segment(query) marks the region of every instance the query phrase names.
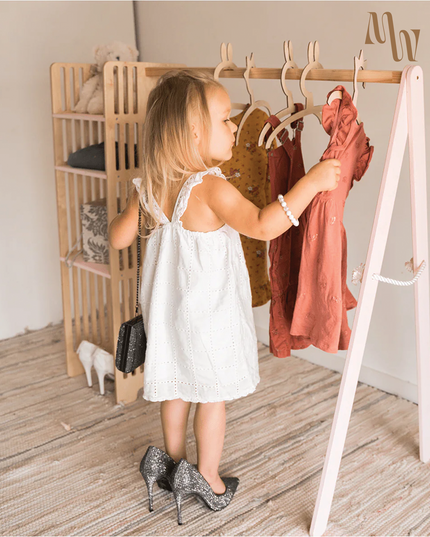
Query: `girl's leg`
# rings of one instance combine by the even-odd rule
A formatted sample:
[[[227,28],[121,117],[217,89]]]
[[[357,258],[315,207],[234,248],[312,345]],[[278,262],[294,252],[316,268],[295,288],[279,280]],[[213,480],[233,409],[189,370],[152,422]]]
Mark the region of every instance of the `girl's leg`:
[[[216,403],[197,403],[194,421],[194,430],[197,446],[198,470],[205,478],[211,486],[214,492],[220,494],[225,492],[226,488],[218,473],[218,470],[222,452],[224,441],[226,421],[225,406],[225,402],[218,402]]]
[[[182,458],[186,458],[186,435],[187,425],[191,404],[180,399],[161,401],[161,419],[164,439],[165,449],[169,456],[173,458],[177,463]]]

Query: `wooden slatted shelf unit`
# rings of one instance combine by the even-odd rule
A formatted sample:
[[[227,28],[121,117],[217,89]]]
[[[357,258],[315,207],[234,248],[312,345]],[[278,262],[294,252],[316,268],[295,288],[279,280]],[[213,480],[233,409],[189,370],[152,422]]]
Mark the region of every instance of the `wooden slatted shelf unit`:
[[[70,269],[65,262],[68,253],[76,243],[82,231],[80,216],[80,204],[103,198],[107,199],[108,223],[118,214],[118,198],[120,211],[125,208],[133,177],[138,177],[141,158],[142,127],[144,122],[148,95],[158,80],[158,76],[147,77],[146,68],[186,67],[182,64],[162,64],[139,62],[107,62],[104,67],[104,111],[102,115],[78,114],[73,112],[84,83],[90,76],[91,64],[69,63],[54,63],[51,67],[51,87],[55,169],[60,252],[60,258],[67,372],[71,377],[85,373],[76,351],[82,339],[89,340],[115,356],[117,337],[121,323],[133,317],[135,312],[137,247],[135,242],[131,247],[120,252],[109,247],[109,265],[84,262],[82,254],[78,255]],[[71,153],[87,146],[104,142],[105,156],[105,171],[74,168],[66,164]],[[143,387],[143,366],[131,374],[124,374],[115,370],[115,394],[117,402],[129,403],[136,400],[138,393]],[[137,148],[137,163],[134,154],[135,144]],[[142,240],[142,256],[146,244]],[[128,167],[126,167],[126,150],[128,158]]]

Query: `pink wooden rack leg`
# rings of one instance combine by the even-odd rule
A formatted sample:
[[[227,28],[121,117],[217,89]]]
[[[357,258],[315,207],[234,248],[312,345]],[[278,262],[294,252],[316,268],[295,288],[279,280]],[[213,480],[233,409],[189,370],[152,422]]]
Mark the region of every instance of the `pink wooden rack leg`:
[[[310,536],[321,536],[326,529],[347,432],[378,284],[378,280],[373,279],[371,275],[380,273],[388,235],[409,128],[416,131],[409,138],[412,199],[412,216],[414,224],[414,269],[425,259],[427,266],[415,285],[417,328],[417,352],[418,350],[421,460],[427,461],[429,457],[429,442],[430,392],[425,393],[423,386],[430,384],[429,343],[429,329],[430,325],[429,310],[427,216],[425,186],[426,177],[425,166],[423,85],[422,70],[419,66],[406,66],[403,70],[396,105],[369,248],[346,360],[318,494],[310,530]],[[423,417],[427,415],[427,424]]]
[[[423,259],[427,261],[427,267],[415,284],[414,294],[415,298],[415,312],[416,334],[418,390],[420,460],[425,463],[430,460],[430,319],[429,288],[428,245],[427,199],[426,184],[426,153],[423,74],[421,67],[415,66],[408,71],[408,101],[409,154],[411,185],[411,199],[414,272]]]

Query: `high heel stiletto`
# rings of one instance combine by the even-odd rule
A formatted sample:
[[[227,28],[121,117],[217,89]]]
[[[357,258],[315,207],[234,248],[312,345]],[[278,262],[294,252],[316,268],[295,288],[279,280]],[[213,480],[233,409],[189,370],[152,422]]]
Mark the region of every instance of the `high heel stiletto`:
[[[226,486],[226,491],[222,494],[216,494],[201,473],[185,459],[181,459],[175,466],[170,476],[170,484],[173,492],[177,507],[178,519],[178,524],[182,525],[182,513],[181,508],[184,497],[188,495],[194,495],[202,499],[207,506],[214,511],[220,511],[229,505],[235,493],[239,483],[239,479],[235,477],[225,478],[221,478]]]
[[[171,487],[169,483],[169,477],[176,463],[169,455],[160,449],[154,446],[149,446],[140,464],[140,471],[144,479],[148,489],[149,505],[149,511],[153,512],[153,486],[156,481],[159,487],[165,490],[172,491]]]
[[[77,350],[79,358],[85,370],[88,386],[92,388],[92,381],[91,370],[93,366],[96,370],[99,382],[100,392],[103,396],[105,392],[104,387],[104,378],[107,374],[110,378],[114,379],[114,362],[113,355],[94,344],[86,340],[82,340]]]
[[[76,352],[77,352],[80,360],[85,370],[88,386],[92,387],[91,369],[93,365],[93,354],[97,347],[96,345],[86,340],[82,340]]]
[[[94,352],[92,356],[94,368],[96,369],[97,374],[99,382],[100,394],[104,395],[105,392],[104,387],[104,378],[106,375],[114,377],[114,360],[113,355],[102,349],[97,347]]]

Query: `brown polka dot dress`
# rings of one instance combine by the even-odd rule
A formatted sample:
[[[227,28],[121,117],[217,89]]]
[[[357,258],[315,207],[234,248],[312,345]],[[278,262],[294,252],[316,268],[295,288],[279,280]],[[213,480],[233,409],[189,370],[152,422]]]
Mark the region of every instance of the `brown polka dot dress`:
[[[263,110],[256,108],[248,117],[240,133],[239,145],[233,147],[233,155],[231,159],[220,166],[222,172],[226,177],[242,194],[246,198],[252,202],[261,209],[271,202],[270,183],[268,176],[268,156],[264,146],[257,146],[258,138],[268,116]],[[267,258],[267,245],[266,241],[257,240],[241,234],[240,237],[243,248],[251,285],[253,307],[261,306],[267,303],[271,298],[271,290],[268,273]],[[230,119],[234,124],[239,125],[242,118],[246,111],[246,110]]]

